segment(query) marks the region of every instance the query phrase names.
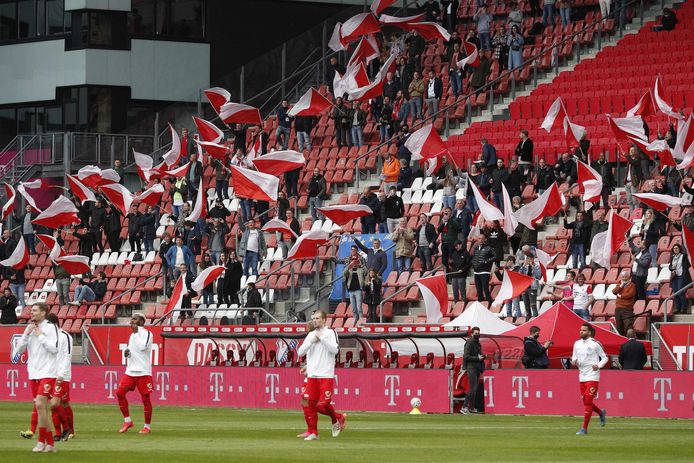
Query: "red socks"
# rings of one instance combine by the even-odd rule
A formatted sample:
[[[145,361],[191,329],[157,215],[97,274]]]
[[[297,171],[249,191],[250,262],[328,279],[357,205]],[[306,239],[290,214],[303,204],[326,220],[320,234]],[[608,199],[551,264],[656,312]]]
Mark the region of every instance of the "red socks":
[[[309,424],[310,408],[308,405],[304,405],[303,407],[302,405],[305,421],[307,425],[307,430],[310,425]]]
[[[62,433],[62,423],[61,418],[57,409],[59,407],[54,407],[51,411],[51,415],[55,430],[55,434],[57,435],[61,435]]]
[[[70,405],[66,405],[68,406],[63,407],[65,413],[67,424],[68,427],[70,431],[74,433],[73,413],[72,409]]]
[[[31,429],[32,433],[36,433],[37,428],[38,424],[38,412],[37,414],[36,406],[34,405],[31,416]]]
[[[338,420],[339,414],[335,412],[334,408],[331,403],[318,402],[316,405],[316,410],[320,413],[325,415],[330,416],[332,423],[335,424]]]
[[[152,413],[153,409],[150,397],[149,395],[143,395],[142,398],[143,403],[144,407],[144,414],[145,424],[149,425],[150,424],[151,424]]]
[[[38,442],[47,444],[48,445],[54,445],[54,440],[53,436],[46,428],[42,427],[39,428],[39,433]]]
[[[318,435],[317,425],[318,423],[318,412],[316,408],[317,401],[309,401],[308,411],[308,415],[306,419],[308,426],[308,432],[313,434]]]

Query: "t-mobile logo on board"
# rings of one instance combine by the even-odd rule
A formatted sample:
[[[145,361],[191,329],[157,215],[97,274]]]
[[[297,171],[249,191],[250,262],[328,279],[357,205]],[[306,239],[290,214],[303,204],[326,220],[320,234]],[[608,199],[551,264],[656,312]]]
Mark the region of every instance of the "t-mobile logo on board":
[[[220,394],[223,390],[223,373],[219,372],[212,372],[209,377],[210,381],[210,391],[214,393],[213,401],[217,402],[221,401]]]
[[[107,399],[115,399],[114,392],[118,385],[117,379],[118,377],[118,371],[111,371],[109,370],[104,372],[105,388],[108,392]]]
[[[399,390],[400,382],[400,375],[385,375],[385,396],[389,398],[388,406],[396,406],[395,397],[400,395],[400,388]]]
[[[8,370],[6,375],[7,379],[7,385],[9,392],[9,397],[16,397],[16,390],[19,386],[19,382],[18,380],[19,374],[19,370],[15,369]]]
[[[529,380],[528,376],[512,376],[512,387],[516,389],[512,393],[512,397],[519,399],[515,408],[526,408],[523,403],[523,399],[528,397],[528,389]]]
[[[278,374],[273,374],[269,373],[265,375],[265,383],[266,385],[265,390],[266,394],[270,395],[268,403],[272,404],[277,403],[275,396],[276,393],[279,393],[280,375]]]
[[[654,378],[654,382],[653,386],[654,390],[654,400],[659,402],[659,406],[657,411],[662,412],[666,412],[669,410],[666,403],[672,399],[671,388],[671,378]]]

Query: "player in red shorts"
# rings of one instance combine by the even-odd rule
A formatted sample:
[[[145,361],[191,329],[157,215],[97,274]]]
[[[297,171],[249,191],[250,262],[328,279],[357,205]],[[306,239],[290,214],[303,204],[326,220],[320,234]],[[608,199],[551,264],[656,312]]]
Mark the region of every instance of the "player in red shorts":
[[[310,433],[308,429],[309,427],[309,418],[310,414],[309,399],[307,389],[308,378],[306,375],[306,366],[300,368],[301,375],[304,376],[303,384],[302,385],[300,394],[301,398],[301,403],[305,419],[307,426],[307,430],[303,433],[297,435],[297,437],[302,438],[306,438]],[[312,322],[309,321],[306,328],[308,333],[312,332],[315,328]]]
[[[55,429],[55,435],[53,439],[65,441],[74,436],[73,417],[70,401],[71,361],[73,342],[71,335],[59,328],[59,345],[57,365],[57,375],[50,402],[53,422]],[[52,313],[47,316],[48,320],[56,326],[59,326],[59,317]]]
[[[303,439],[309,441],[318,439],[318,413],[331,416],[333,437],[337,437],[345,428],[346,415],[336,412],[331,403],[334,381],[335,357],[339,351],[337,334],[332,330],[325,327],[326,319],[326,313],[320,309],[312,314],[312,320],[315,330],[309,333],[297,352],[299,357],[306,356],[307,361],[306,366],[307,377],[306,394],[308,398],[308,413],[306,417],[309,435]]]
[[[26,349],[28,353],[27,368],[37,413],[39,435],[37,444],[31,451],[36,452],[56,452],[53,435],[54,431],[49,412],[49,399],[53,390],[56,376],[57,357],[59,345],[59,328],[46,320],[49,310],[48,306],[43,303],[37,303],[32,306],[30,314],[31,318],[25,331],[19,342],[18,347],[20,353]]]
[[[130,336],[128,346],[124,353],[127,360],[127,369],[116,392],[120,409],[124,418],[124,423],[119,432],[124,433],[134,425],[130,416],[127,398],[126,393],[137,388],[141,396],[144,407],[144,414],[145,424],[139,434],[147,434],[151,432],[150,426],[152,413],[151,393],[153,384],[151,375],[152,369],[151,356],[153,335],[144,328],[145,318],[142,314],[133,314],[130,325],[132,332]]]
[[[579,369],[579,378],[581,395],[584,406],[584,419],[582,427],[576,434],[579,435],[586,435],[591,417],[594,411],[600,416],[600,424],[604,427],[606,423],[606,410],[598,408],[594,403],[594,399],[597,394],[599,387],[600,369],[608,362],[608,358],[603,349],[602,345],[592,337],[595,332],[593,327],[589,323],[584,323],[580,329],[580,339],[575,342],[571,359],[571,363]]]

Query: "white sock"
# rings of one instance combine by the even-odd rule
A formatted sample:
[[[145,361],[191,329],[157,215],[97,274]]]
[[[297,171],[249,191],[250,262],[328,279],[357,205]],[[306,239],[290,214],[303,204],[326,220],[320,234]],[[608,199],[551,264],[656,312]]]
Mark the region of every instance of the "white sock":
[[[127,423],[131,423],[132,421],[131,417],[129,416],[128,416],[124,418],[124,422]]]
[[[144,428],[149,429],[151,429],[150,424],[144,424]]]

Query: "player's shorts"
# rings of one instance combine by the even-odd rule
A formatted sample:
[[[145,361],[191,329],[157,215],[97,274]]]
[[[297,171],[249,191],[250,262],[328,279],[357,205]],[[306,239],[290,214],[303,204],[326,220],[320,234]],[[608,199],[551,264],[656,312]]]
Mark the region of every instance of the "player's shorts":
[[[598,381],[587,381],[585,382],[580,382],[580,387],[581,395],[584,401],[589,400],[592,404],[592,401],[598,393],[599,383]]]
[[[120,382],[119,389],[123,389],[126,391],[132,391],[137,388],[141,395],[147,395],[152,393],[153,389],[153,384],[151,376],[143,376],[133,377],[128,375],[124,375]]]
[[[32,396],[35,398],[40,395],[42,396],[51,397],[54,388],[55,378],[43,378],[38,380],[30,380],[30,384],[32,392]]]
[[[301,387],[301,395],[302,399],[310,400],[308,399],[310,399],[308,395],[307,389],[308,379],[307,377],[304,377],[304,379],[303,383]]]
[[[334,378],[307,378],[306,391],[304,397],[308,398],[308,400],[320,402],[331,402],[334,386]]]
[[[65,380],[60,383],[56,381],[54,385],[52,390],[51,397],[55,397],[59,398],[63,402],[70,402],[70,381]]]

